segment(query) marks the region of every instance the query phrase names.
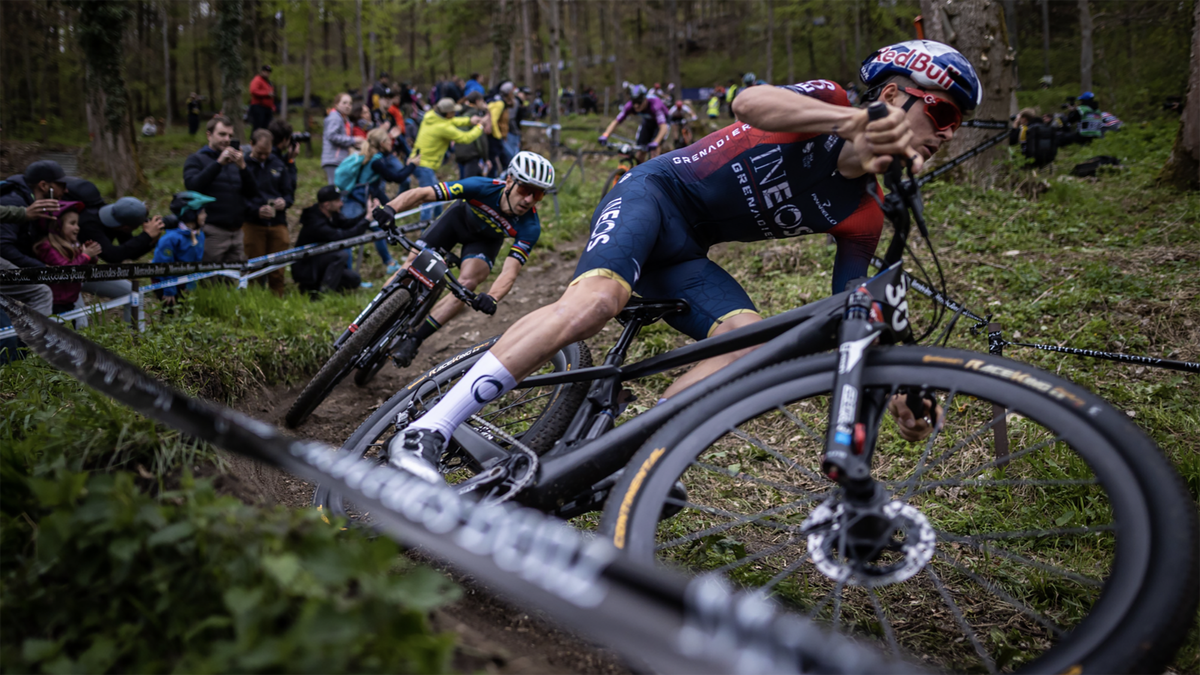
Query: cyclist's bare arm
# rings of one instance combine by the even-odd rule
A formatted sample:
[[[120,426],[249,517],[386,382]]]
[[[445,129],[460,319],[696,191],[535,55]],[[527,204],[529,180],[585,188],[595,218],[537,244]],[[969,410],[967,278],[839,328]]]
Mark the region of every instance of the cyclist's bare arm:
[[[606,128],[602,135],[606,137],[611,135],[615,130],[618,124],[617,120],[614,118]]]
[[[516,280],[523,268],[523,263],[512,257],[506,257],[503,264],[501,272],[486,293],[491,296],[498,302],[510,292]]]
[[[670,128],[670,123],[665,123],[658,126],[658,132],[654,140],[655,143],[661,143],[665,137],[669,134]]]
[[[399,195],[388,203],[391,208],[398,213],[408,210],[425,203],[436,201],[435,193],[432,187],[417,187],[419,188],[407,190]]]

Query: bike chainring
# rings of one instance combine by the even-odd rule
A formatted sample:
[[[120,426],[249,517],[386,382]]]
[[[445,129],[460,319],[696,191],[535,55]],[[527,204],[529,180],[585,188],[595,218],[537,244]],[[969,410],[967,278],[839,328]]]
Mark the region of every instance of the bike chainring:
[[[481,492],[480,504],[494,504],[509,501],[535,481],[539,465],[538,455],[514,437],[477,415],[472,415],[471,420],[481,426],[496,439],[507,442],[515,453],[500,464],[507,470],[493,473],[485,471],[481,476],[489,476],[491,480],[477,481],[473,479],[466,481],[459,493]]]
[[[801,533],[807,533],[807,544],[813,563],[820,572],[836,582],[844,584],[877,587],[903,582],[918,573],[932,558],[936,542],[934,530],[925,516],[913,506],[897,500],[876,502],[869,505],[855,505],[842,500],[840,494],[818,505],[801,525]]]

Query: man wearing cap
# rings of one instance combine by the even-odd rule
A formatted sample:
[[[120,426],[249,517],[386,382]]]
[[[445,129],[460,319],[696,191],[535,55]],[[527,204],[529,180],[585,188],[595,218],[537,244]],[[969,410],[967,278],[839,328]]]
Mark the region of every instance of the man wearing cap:
[[[231,120],[223,115],[216,115],[209,121],[206,132],[208,144],[186,159],[183,170],[185,189],[213,197],[215,201],[206,208],[207,220],[203,228],[206,238],[203,262],[225,262],[240,263],[246,260],[243,235],[245,200],[255,195],[257,190],[254,178],[247,169],[243,152],[233,143],[233,125]]]
[[[17,206],[26,209],[27,223],[5,223],[0,226],[0,257],[19,267],[42,267],[45,265],[33,254],[33,245],[45,234],[36,224],[42,219],[53,219],[58,207],[58,199],[65,198],[66,190],[66,174],[58,163],[50,160],[32,162],[22,175],[11,176],[0,185],[0,205]]]
[[[100,260],[113,264],[137,260],[153,250],[157,239],[165,227],[160,216],[150,218],[146,207],[141,201],[131,197],[125,197],[112,204],[106,204],[94,184],[84,179],[69,177],[67,181],[68,191],[71,198],[84,204],[79,221],[81,241],[96,241],[101,247]],[[140,226],[142,233],[133,234]]]
[[[53,293],[47,284],[0,284],[0,293],[23,302],[36,312],[45,315],[51,315],[53,304]],[[0,226],[27,224],[30,220],[24,208],[15,206],[0,206]],[[18,266],[0,257],[0,270],[20,269]],[[0,349],[17,346],[17,341],[9,344],[0,343]],[[0,355],[0,364],[6,363],[4,357]],[[7,356],[10,361],[13,357],[11,351]],[[4,318],[4,313],[0,310],[0,318]],[[5,325],[0,321],[0,326]]]
[[[249,86],[250,96],[249,116],[252,126],[252,130],[265,129],[270,123],[275,111],[274,88],[269,79],[270,74],[272,70],[270,65],[263,65],[259,73],[251,81]]]
[[[321,188],[317,194],[317,203],[304,209],[300,216],[301,227],[296,246],[325,243],[351,238],[365,233],[369,224],[365,216],[354,221],[347,220],[341,214],[342,200],[338,189],[331,184]],[[346,265],[345,251],[335,251],[296,261],[291,267],[294,280],[302,289],[312,294],[332,290],[352,290],[360,287],[361,278],[354,270]]]
[[[414,152],[419,154],[420,160],[415,172],[420,187],[432,187],[438,183],[436,171],[442,165],[444,157],[451,143],[460,142],[471,142],[486,132],[490,133],[492,129],[492,120],[487,116],[457,117],[453,116],[462,109],[452,98],[441,98],[433,110],[425,115],[421,123],[414,146]],[[442,207],[424,207],[421,213],[421,219],[428,220],[440,215]],[[462,127],[471,127],[464,131]]]
[[[247,169],[254,179],[257,189],[255,195],[246,199],[245,208],[244,246],[248,257],[254,258],[287,250],[291,244],[287,226],[286,209],[291,206],[293,191],[290,174],[280,158],[273,153],[273,135],[266,129],[256,129],[251,136],[253,141],[246,159]],[[285,277],[281,268],[268,274],[267,278],[271,291],[276,295],[282,297],[284,293]]]

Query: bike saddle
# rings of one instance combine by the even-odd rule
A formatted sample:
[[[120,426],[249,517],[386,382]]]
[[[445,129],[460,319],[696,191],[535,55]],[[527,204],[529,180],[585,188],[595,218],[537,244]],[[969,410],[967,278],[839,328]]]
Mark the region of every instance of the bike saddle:
[[[685,312],[690,310],[690,306],[685,300],[665,298],[646,298],[638,296],[632,296],[625,307],[617,316],[618,321],[624,325],[635,319],[639,320],[644,324],[649,324],[659,320],[671,314]]]

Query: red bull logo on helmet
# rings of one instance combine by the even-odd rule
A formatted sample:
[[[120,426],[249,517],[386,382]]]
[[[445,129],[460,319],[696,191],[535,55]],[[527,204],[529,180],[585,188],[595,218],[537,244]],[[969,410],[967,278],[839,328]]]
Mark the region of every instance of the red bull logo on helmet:
[[[949,89],[954,82],[953,76],[962,73],[953,66],[947,64],[944,68],[933,62],[933,55],[923,51],[913,50],[901,50],[888,48],[878,53],[872,61],[883,63],[893,63],[898,66],[906,67],[914,74],[922,74],[932,82],[944,89]]]

